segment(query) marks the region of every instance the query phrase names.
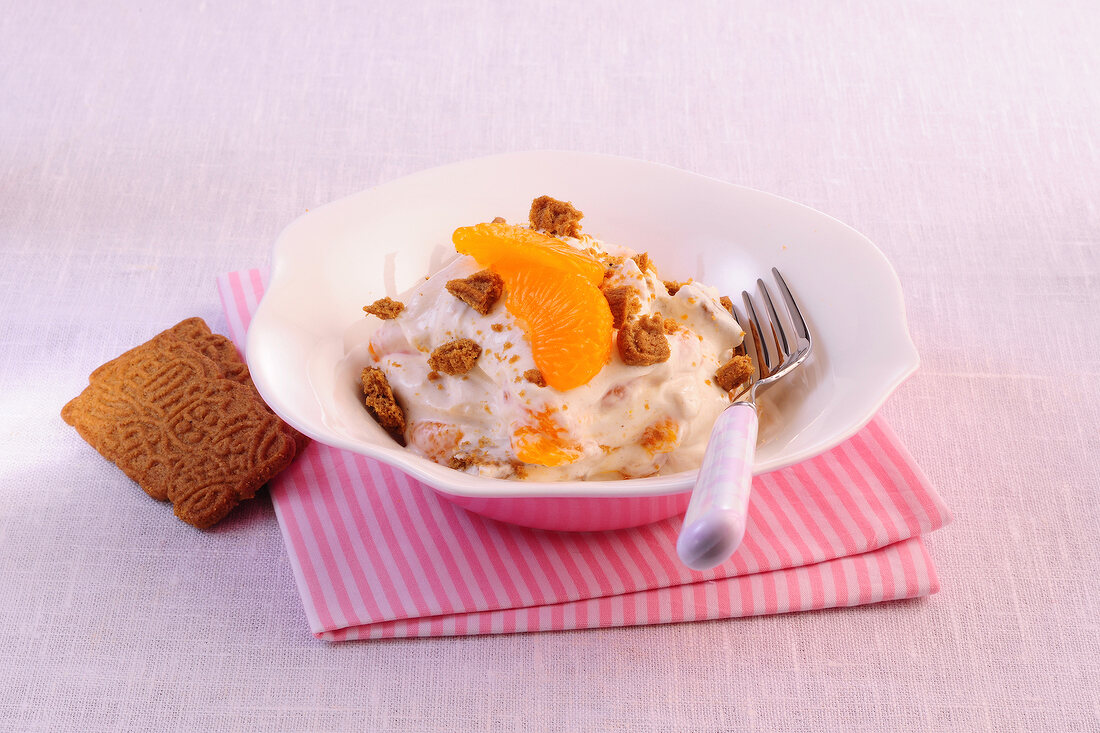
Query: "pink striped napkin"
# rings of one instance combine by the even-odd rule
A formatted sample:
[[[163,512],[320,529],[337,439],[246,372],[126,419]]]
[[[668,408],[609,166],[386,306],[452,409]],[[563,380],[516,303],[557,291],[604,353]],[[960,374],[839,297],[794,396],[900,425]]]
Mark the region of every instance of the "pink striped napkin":
[[[747,530],[743,544],[728,563],[706,572],[690,571],[677,561],[675,547],[679,518],[616,532],[562,533],[526,529],[482,518],[438,498],[429,488],[377,461],[314,443],[269,487],[312,633],[327,640],[522,632],[665,623],[800,611],[919,597],[937,592],[939,580],[920,536],[951,521],[946,507],[886,423],[878,417],[853,438],[823,456],[754,479]],[[264,277],[258,269],[225,275],[217,281],[233,339],[239,347],[264,287]]]

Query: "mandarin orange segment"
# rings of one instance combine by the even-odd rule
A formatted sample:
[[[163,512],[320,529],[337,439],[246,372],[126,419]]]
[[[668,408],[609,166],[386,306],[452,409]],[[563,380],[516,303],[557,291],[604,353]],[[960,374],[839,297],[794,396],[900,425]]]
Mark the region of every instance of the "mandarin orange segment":
[[[534,361],[549,386],[564,391],[586,384],[604,367],[611,348],[612,318],[609,307],[600,290],[575,275],[561,275],[539,270],[520,270],[503,275],[509,290],[506,307],[522,324],[531,342]]]
[[[463,434],[459,426],[433,421],[416,421],[409,426],[409,443],[419,448],[436,463],[445,463],[458,450]]]
[[[458,253],[472,255],[481,265],[494,266],[504,259],[518,259],[529,267],[546,268],[578,274],[593,285],[598,285],[603,279],[605,268],[597,259],[551,236],[523,227],[501,223],[486,223],[457,229],[452,236]]]
[[[597,286],[602,282],[605,268],[598,260],[556,238],[522,227],[498,223],[459,228],[452,237],[458,252],[470,255],[502,277],[507,291],[506,307],[521,323],[531,343],[534,360],[549,387],[564,391],[586,384],[607,363],[611,346],[612,318],[607,301]]]
[[[534,424],[522,426],[515,430],[512,437],[512,446],[518,459],[526,463],[554,467],[568,464],[578,459],[582,454],[580,447],[568,439],[565,429],[560,426],[553,417],[551,408],[529,415]]]

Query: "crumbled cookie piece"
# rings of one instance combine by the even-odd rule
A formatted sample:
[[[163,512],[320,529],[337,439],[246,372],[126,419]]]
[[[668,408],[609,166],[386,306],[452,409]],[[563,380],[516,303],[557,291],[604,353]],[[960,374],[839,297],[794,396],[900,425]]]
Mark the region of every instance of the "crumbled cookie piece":
[[[482,351],[480,345],[468,338],[460,338],[442,345],[434,350],[429,358],[429,366],[434,370],[451,375],[462,375],[471,370],[480,356]]]
[[[734,315],[734,308],[732,300],[727,296],[720,296],[719,300],[721,305],[731,314],[729,315]]]
[[[446,290],[454,296],[471,307],[481,315],[487,315],[503,292],[503,281],[501,277],[490,270],[486,269],[475,273],[465,278],[449,280],[446,284]]]
[[[754,370],[751,358],[745,355],[736,355],[719,367],[715,374],[715,378],[719,387],[726,391],[731,391],[743,385],[752,377]]]
[[[679,426],[672,419],[666,419],[645,428],[639,444],[652,455],[659,453],[669,452],[677,447],[679,436]]]
[[[367,306],[362,307],[367,314],[374,315],[383,320],[388,320],[396,318],[405,308],[404,304],[388,297],[384,297]]]
[[[597,253],[597,258],[607,267],[610,272],[621,267],[625,261],[625,257],[604,253]]]
[[[643,275],[649,270],[652,270],[656,274],[656,270],[648,253],[644,252],[633,256],[631,259],[635,262],[638,268]]]
[[[492,331],[497,332],[503,332],[505,328],[504,324],[498,323],[493,323],[490,327]]]
[[[461,471],[466,471],[469,467],[478,466],[494,465],[496,462],[491,459],[486,452],[478,448],[470,450],[461,450],[453,454],[449,459],[447,464],[450,468]]]
[[[617,348],[624,363],[633,366],[647,366],[667,361],[671,354],[667,338],[664,331],[663,319],[659,313],[649,316],[629,319],[617,333]]]
[[[669,318],[664,318],[662,325],[663,329],[666,334],[672,334],[678,331],[682,327],[675,319]]]
[[[675,296],[681,287],[687,284],[687,282],[685,282],[667,280],[663,281],[669,296]]]
[[[522,376],[527,381],[534,384],[539,387],[546,387],[547,384],[541,371],[536,368],[525,370]]]
[[[625,321],[641,310],[641,302],[636,290],[630,286],[621,286],[619,287],[605,289],[603,293],[608,303],[613,319],[613,328],[621,329]]]
[[[506,223],[506,219],[504,217],[496,216],[492,221],[492,223],[497,224],[501,224]]]
[[[366,408],[378,423],[390,434],[393,439],[401,445],[405,446],[405,438],[406,420],[404,411],[396,400],[385,374],[379,367],[365,367],[361,374],[361,383],[364,395]]]
[[[560,201],[548,196],[541,196],[533,200],[529,214],[530,225],[533,229],[545,231],[554,236],[579,237],[581,232],[580,221],[584,214],[572,206],[571,203]]]
[[[501,462],[492,458],[484,451],[479,449],[457,451],[449,458],[447,464],[452,469],[467,472],[471,468],[480,468],[494,469],[491,473],[498,474],[500,478],[524,478],[526,474],[526,466],[518,461]]]
[[[438,371],[432,370],[427,375],[427,379],[433,382],[438,380],[442,378],[442,375]]]
[[[113,462],[154,499],[172,502],[176,517],[196,527],[207,528],[224,518],[240,501],[253,497],[259,488],[289,464],[297,450],[291,429],[268,409],[253,388],[225,376],[226,370],[191,344],[166,331],[92,371],[87,389],[63,407],[61,417],[104,457]],[[184,322],[179,332],[194,330],[197,324]]]

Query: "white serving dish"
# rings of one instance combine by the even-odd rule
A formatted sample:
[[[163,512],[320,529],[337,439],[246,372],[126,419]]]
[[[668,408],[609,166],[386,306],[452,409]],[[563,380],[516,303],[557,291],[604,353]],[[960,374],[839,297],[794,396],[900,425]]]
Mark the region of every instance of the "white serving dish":
[[[503,216],[510,221],[524,221],[531,199],[543,194],[572,201],[585,212],[584,231],[602,240],[649,252],[664,278],[695,278],[735,297],[778,266],[804,310],[815,340],[813,357],[783,386],[765,395],[754,473],[760,474],[799,462],[837,445],[865,425],[895,388],[918,367],[918,357],[907,330],[901,286],[888,260],[866,237],[829,216],[787,199],[661,165],[619,157],[569,152],[527,152],[486,157],[423,171],[314,209],[288,226],[276,241],[270,283],[249,327],[246,352],[253,379],[264,398],[282,418],[317,441],[379,459],[413,476],[460,505],[497,519],[545,528],[583,530],[631,526],[671,516],[685,508],[695,472],[620,481],[540,483],[479,478],[435,464],[398,446],[376,425],[359,402],[356,366],[344,357],[367,338],[377,321],[363,318],[361,306],[385,295],[396,296],[455,255],[450,236],[455,228]]]

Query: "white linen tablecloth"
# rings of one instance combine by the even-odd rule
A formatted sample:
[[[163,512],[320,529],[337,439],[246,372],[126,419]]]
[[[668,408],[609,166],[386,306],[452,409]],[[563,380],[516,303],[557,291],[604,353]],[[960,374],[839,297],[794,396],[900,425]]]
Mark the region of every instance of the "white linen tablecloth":
[[[0,659],[0,730],[770,730],[1100,731],[1100,467],[1100,206],[1100,10],[1091,2],[589,3],[33,3],[0,1]],[[641,628],[329,645],[310,637],[269,499],[253,501],[209,534],[179,523],[91,450],[57,415],[94,367],[185,317],[196,315],[225,330],[214,282],[218,274],[267,264],[276,233],[307,208],[420,169],[487,153],[539,148],[580,149],[654,160],[783,195],[830,213],[870,236],[898,269],[923,367],[888,403],[883,413],[940,491],[956,521],[927,539],[943,589],[930,599],[824,612]]]

